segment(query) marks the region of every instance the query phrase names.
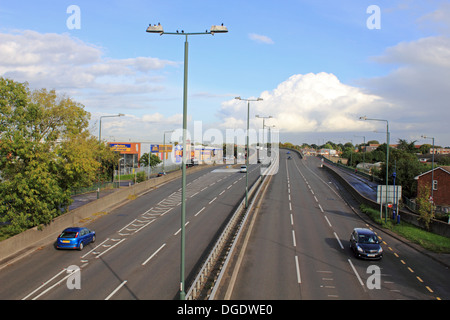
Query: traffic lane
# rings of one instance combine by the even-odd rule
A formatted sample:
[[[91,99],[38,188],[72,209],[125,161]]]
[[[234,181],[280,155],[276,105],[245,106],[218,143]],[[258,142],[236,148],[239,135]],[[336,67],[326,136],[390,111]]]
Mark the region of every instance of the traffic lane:
[[[6,299],[20,299],[24,297],[35,288],[41,285],[59,273],[64,272],[65,268],[71,265],[81,265],[80,256],[77,252],[61,250],[55,250],[52,243],[40,248],[26,257],[0,270],[0,283],[2,283],[0,293],[0,297]],[[133,201],[129,202],[128,205],[134,206],[133,210],[120,207],[106,215],[98,215],[101,219],[93,221],[89,220],[89,228],[97,231],[97,242],[86,247],[83,252],[90,250],[95,245],[110,237],[122,226],[134,220],[138,214],[143,201],[150,205],[155,204],[163,198],[175,188],[179,187],[180,183],[176,180],[165,184],[161,187],[151,190],[151,195],[147,193]],[[187,176],[191,180],[217,168],[210,167]]]
[[[196,196],[195,201],[188,200],[186,211],[186,232],[185,267],[186,287],[192,281],[196,271],[200,268],[202,259],[209,253],[209,248],[216,235],[234,208],[243,196],[243,187],[242,174],[234,175],[229,179],[225,179],[223,183],[211,183],[208,191]],[[140,299],[173,299],[178,297],[180,281],[180,233],[178,229],[169,240],[164,243],[155,251],[151,251],[150,259],[146,260],[145,267],[141,268],[138,273],[132,275],[127,281],[126,286],[129,290],[120,290],[111,299],[132,299],[130,292]],[[176,224],[179,227],[179,214],[175,214]],[[233,183],[238,180],[241,183]],[[141,281],[147,279],[146,283]]]
[[[68,299],[76,299],[88,297],[92,299],[100,299],[105,296],[105,291],[113,291],[115,285],[121,286],[119,298],[128,299],[144,298],[165,299],[172,299],[178,288],[178,283],[172,279],[179,279],[177,267],[167,269],[167,265],[176,266],[180,264],[163,263],[163,268],[151,269],[150,274],[144,277],[153,285],[143,287],[144,295],[133,284],[133,279],[121,280],[135,274],[137,278],[137,287],[142,286],[140,278],[140,265],[149,263],[148,252],[154,252],[151,257],[156,253],[160,261],[173,259],[173,256],[179,255],[179,249],[169,246],[170,240],[180,234],[175,230],[179,227],[180,217],[179,202],[174,209],[159,217],[155,222],[137,234],[130,237],[111,252],[101,257],[102,263],[105,267],[103,272],[92,271],[99,268],[88,268],[82,270],[83,278],[88,285],[83,286],[83,290],[78,291],[75,295],[62,287],[59,293],[56,289],[48,298],[53,299],[64,297]],[[198,210],[199,206],[209,204],[214,193],[220,195],[219,189],[229,185],[234,185],[233,181],[242,181],[242,174],[233,178],[230,174],[230,179],[225,179],[218,174],[210,174],[209,180],[203,179],[197,182],[198,186],[188,189],[187,214],[187,222],[191,213]],[[243,182],[235,186],[240,189],[239,194],[242,199]],[[159,245],[165,237],[170,237],[160,247]],[[145,239],[147,234],[154,236],[154,239]],[[200,196],[204,198],[204,202],[197,200]],[[223,179],[225,184],[218,183]],[[200,194],[197,190],[204,190]],[[156,296],[149,296],[149,294],[156,294]],[[169,278],[171,283],[166,283]],[[207,243],[209,239],[202,241]],[[199,243],[197,248],[202,247]],[[151,290],[156,287],[156,291]],[[83,291],[85,295],[80,295]],[[162,203],[166,202],[166,198]]]
[[[320,216],[324,218],[327,225],[332,233],[331,237],[325,239],[332,247],[339,249],[324,254],[324,261],[330,261],[331,255],[336,255],[331,260],[334,264],[329,269],[321,270],[323,283],[318,287],[330,289],[327,295],[329,297],[343,299],[366,299],[395,298],[390,295],[396,289],[380,294],[380,291],[371,291],[367,290],[365,275],[367,274],[366,270],[368,266],[366,262],[354,261],[352,254],[348,247],[347,236],[355,226],[363,226],[362,222],[339,197],[334,198],[332,195],[334,190],[330,187],[328,183],[309,170],[302,170],[301,162],[298,164],[294,162],[295,167],[308,187],[311,196],[321,212]],[[327,246],[317,246],[315,250],[320,251]],[[316,230],[324,224],[317,223]],[[306,236],[309,239],[313,238],[314,234]],[[373,262],[368,265],[373,266],[378,262]],[[320,270],[317,265],[315,270]],[[314,225],[310,221],[308,225]],[[320,242],[320,236],[317,241]],[[324,232],[321,236],[325,236]],[[307,278],[314,277],[312,275]]]
[[[318,200],[318,196],[311,187],[313,180],[309,178],[300,170],[294,158],[288,162],[292,178],[291,187],[293,195],[292,199],[294,215],[294,231],[296,235],[300,268],[302,276],[301,288],[304,299],[360,299],[364,297],[364,292],[354,275],[346,258],[345,249],[340,238],[333,229],[323,213]]]
[[[394,299],[400,297],[396,293],[401,291],[393,288],[394,282],[388,280],[383,278],[391,277],[391,273],[386,272],[386,268],[382,269],[379,262],[375,261],[368,262],[354,258],[349,248],[348,236],[355,227],[367,227],[362,220],[360,220],[338,196],[339,200],[328,198],[325,195],[334,187],[330,187],[330,184],[318,177],[313,171],[318,169],[317,162],[313,166],[314,170],[309,170],[305,166],[304,175],[311,181],[316,180],[316,183],[312,183],[316,198],[320,199],[319,202],[324,211],[323,213],[330,225],[335,231],[337,238],[339,233],[342,239],[340,241],[344,250],[344,254],[348,256],[348,262],[354,274],[360,283],[360,287],[365,290],[365,298],[374,299]],[[389,286],[384,286],[382,290],[367,290],[368,286],[367,282],[369,274],[367,272],[369,266],[375,266],[379,268],[380,272],[380,283],[382,278]],[[386,256],[383,261],[390,260]],[[313,161],[309,161],[310,165]],[[387,261],[385,265],[389,263]]]
[[[382,285],[380,289],[369,291],[373,299],[427,299],[438,297],[435,293],[430,291],[431,287],[425,284],[423,277],[415,275],[412,267],[405,267],[406,263],[400,257],[408,252],[409,261],[423,262],[427,271],[433,264],[437,274],[442,275],[442,266],[429,259],[423,259],[422,255],[408,246],[394,238],[391,238],[386,234],[379,230],[374,230],[384,239],[389,238],[389,241],[383,240],[384,257],[382,261],[378,262],[373,262],[363,261],[352,258],[355,269],[362,282],[366,284],[374,272],[368,274],[368,267],[372,265],[380,267],[372,270],[379,270],[381,278],[380,282]],[[342,215],[342,208],[336,207],[336,203],[342,203],[342,201],[322,201],[325,212],[334,227],[339,233],[344,234],[343,244],[347,246],[349,244],[348,239],[353,227],[370,227],[354,215],[353,223],[349,225],[352,218],[347,215]],[[329,177],[329,179],[316,186],[319,194],[321,189],[334,188],[334,183],[330,185],[329,180],[333,177]],[[315,164],[311,161],[309,161],[311,171],[320,173],[318,158]],[[443,277],[438,281],[430,281],[429,283],[442,283]],[[393,250],[396,246],[400,250]],[[306,169],[305,174],[310,171]]]
[[[280,166],[277,174],[273,176],[257,214],[255,222],[235,284],[230,299],[256,299],[260,300],[269,299],[300,299],[295,268],[295,251],[292,243],[291,226],[289,220],[289,205],[287,199],[286,172],[285,162],[280,159]]]

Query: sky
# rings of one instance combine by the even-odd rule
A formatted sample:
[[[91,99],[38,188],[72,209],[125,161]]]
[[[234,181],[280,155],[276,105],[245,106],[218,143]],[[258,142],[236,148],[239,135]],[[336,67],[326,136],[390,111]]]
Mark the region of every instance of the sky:
[[[267,117],[264,124],[279,132],[280,142],[323,144],[328,141],[357,144],[371,140],[386,141],[386,121],[359,120],[363,117],[389,121],[390,143],[403,139],[421,144],[432,141],[421,136],[434,137],[436,145],[450,146],[450,104],[450,2],[437,0],[351,0],[329,1],[322,0],[172,1],[117,0],[19,1],[0,2],[0,76],[28,83],[31,89],[52,89],[81,103],[91,115],[90,130],[98,136],[100,116],[126,114],[122,117],[102,118],[102,138],[109,141],[162,142],[164,132],[182,128],[185,36],[152,34],[145,32],[148,25],[161,23],[165,32],[203,32],[223,23],[229,33],[210,35],[193,35],[188,37],[188,125],[194,141],[220,141],[210,135],[226,135],[227,130],[245,129],[247,121],[247,103],[234,97],[264,100],[250,103],[250,128],[261,133],[264,120],[255,116]],[[180,140],[168,135],[165,139]]]

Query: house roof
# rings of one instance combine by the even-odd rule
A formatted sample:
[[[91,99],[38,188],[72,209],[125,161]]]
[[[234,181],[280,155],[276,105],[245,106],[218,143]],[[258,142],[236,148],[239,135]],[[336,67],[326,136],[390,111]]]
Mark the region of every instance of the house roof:
[[[441,166],[433,169],[436,170],[438,170],[439,169],[444,171],[445,172],[450,175],[450,166]],[[429,171],[426,172],[422,174],[415,177],[414,179],[417,180],[422,176],[426,175],[434,170],[429,170]]]

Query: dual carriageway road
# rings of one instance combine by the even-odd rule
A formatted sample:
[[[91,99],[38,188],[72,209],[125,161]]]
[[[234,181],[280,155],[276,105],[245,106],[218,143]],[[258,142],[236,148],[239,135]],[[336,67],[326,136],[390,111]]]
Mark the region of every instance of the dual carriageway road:
[[[75,251],[56,250],[52,245],[48,245],[20,260],[0,270],[0,299],[28,300],[41,299],[61,300],[80,299],[122,299],[153,299],[168,300],[178,298],[180,279],[180,233],[181,195],[180,180],[176,179],[144,194],[90,223],[87,227],[96,231],[97,237],[96,242],[88,245],[81,252]],[[215,166],[187,175],[186,228],[186,286],[192,280],[199,266],[198,261],[207,254],[211,243],[230,215],[243,199],[245,187],[245,174],[233,169]],[[70,276],[71,266],[79,267],[80,289],[69,289],[66,284],[76,280]],[[249,185],[259,177],[259,165],[251,165],[249,169]]]
[[[215,299],[250,300],[297,300],[301,299],[340,300],[450,299],[450,271],[443,265],[419,253],[409,246],[380,230],[373,228],[383,241],[384,256],[381,261],[367,261],[356,259],[349,248],[349,236],[354,227],[372,227],[361,219],[341,196],[338,183],[321,168],[319,159],[312,157],[302,159],[294,152],[289,160],[286,150],[280,150],[278,173],[273,176],[258,205],[240,265],[229,271],[232,281],[227,281],[218,291]],[[103,300],[152,299],[165,300],[176,299],[179,291],[180,223],[180,207],[181,193],[179,180],[175,180],[148,192],[92,222],[87,226],[97,232],[97,242],[86,246],[83,252],[59,251],[49,245],[0,270],[0,299],[96,299]],[[208,254],[212,241],[226,221],[228,216],[242,200],[245,188],[245,174],[216,167],[188,175],[186,222],[186,267],[187,285],[193,279],[203,257]],[[73,265],[80,267],[81,288],[70,290],[66,284],[70,276],[66,269]],[[249,165],[249,184],[253,183],[259,175],[259,165]],[[379,278],[374,278],[374,270],[380,270]],[[379,280],[380,288],[372,288]]]
[[[450,299],[450,271],[448,267],[418,252],[403,242],[368,224],[357,215],[349,202],[344,201],[339,191],[339,185],[321,166],[321,161],[315,157],[306,157],[302,159],[295,153],[287,154],[286,150],[280,150],[280,164],[278,172],[272,179],[259,206],[255,212],[256,216],[248,242],[243,245],[245,251],[241,263],[229,272],[230,283],[226,284],[217,296],[218,299],[295,300],[305,299],[320,300],[407,300]],[[381,238],[384,255],[383,259],[378,261],[367,261],[355,258],[349,247],[350,234],[355,227],[371,228]]]

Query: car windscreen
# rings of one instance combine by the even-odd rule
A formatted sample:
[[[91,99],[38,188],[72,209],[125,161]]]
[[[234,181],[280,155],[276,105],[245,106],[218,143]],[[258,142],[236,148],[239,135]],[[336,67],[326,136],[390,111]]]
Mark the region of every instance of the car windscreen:
[[[77,236],[78,232],[70,231],[67,231],[63,232],[60,236],[60,238],[75,238]]]
[[[364,244],[377,244],[379,243],[378,239],[376,235],[359,235],[358,240],[359,243]]]

